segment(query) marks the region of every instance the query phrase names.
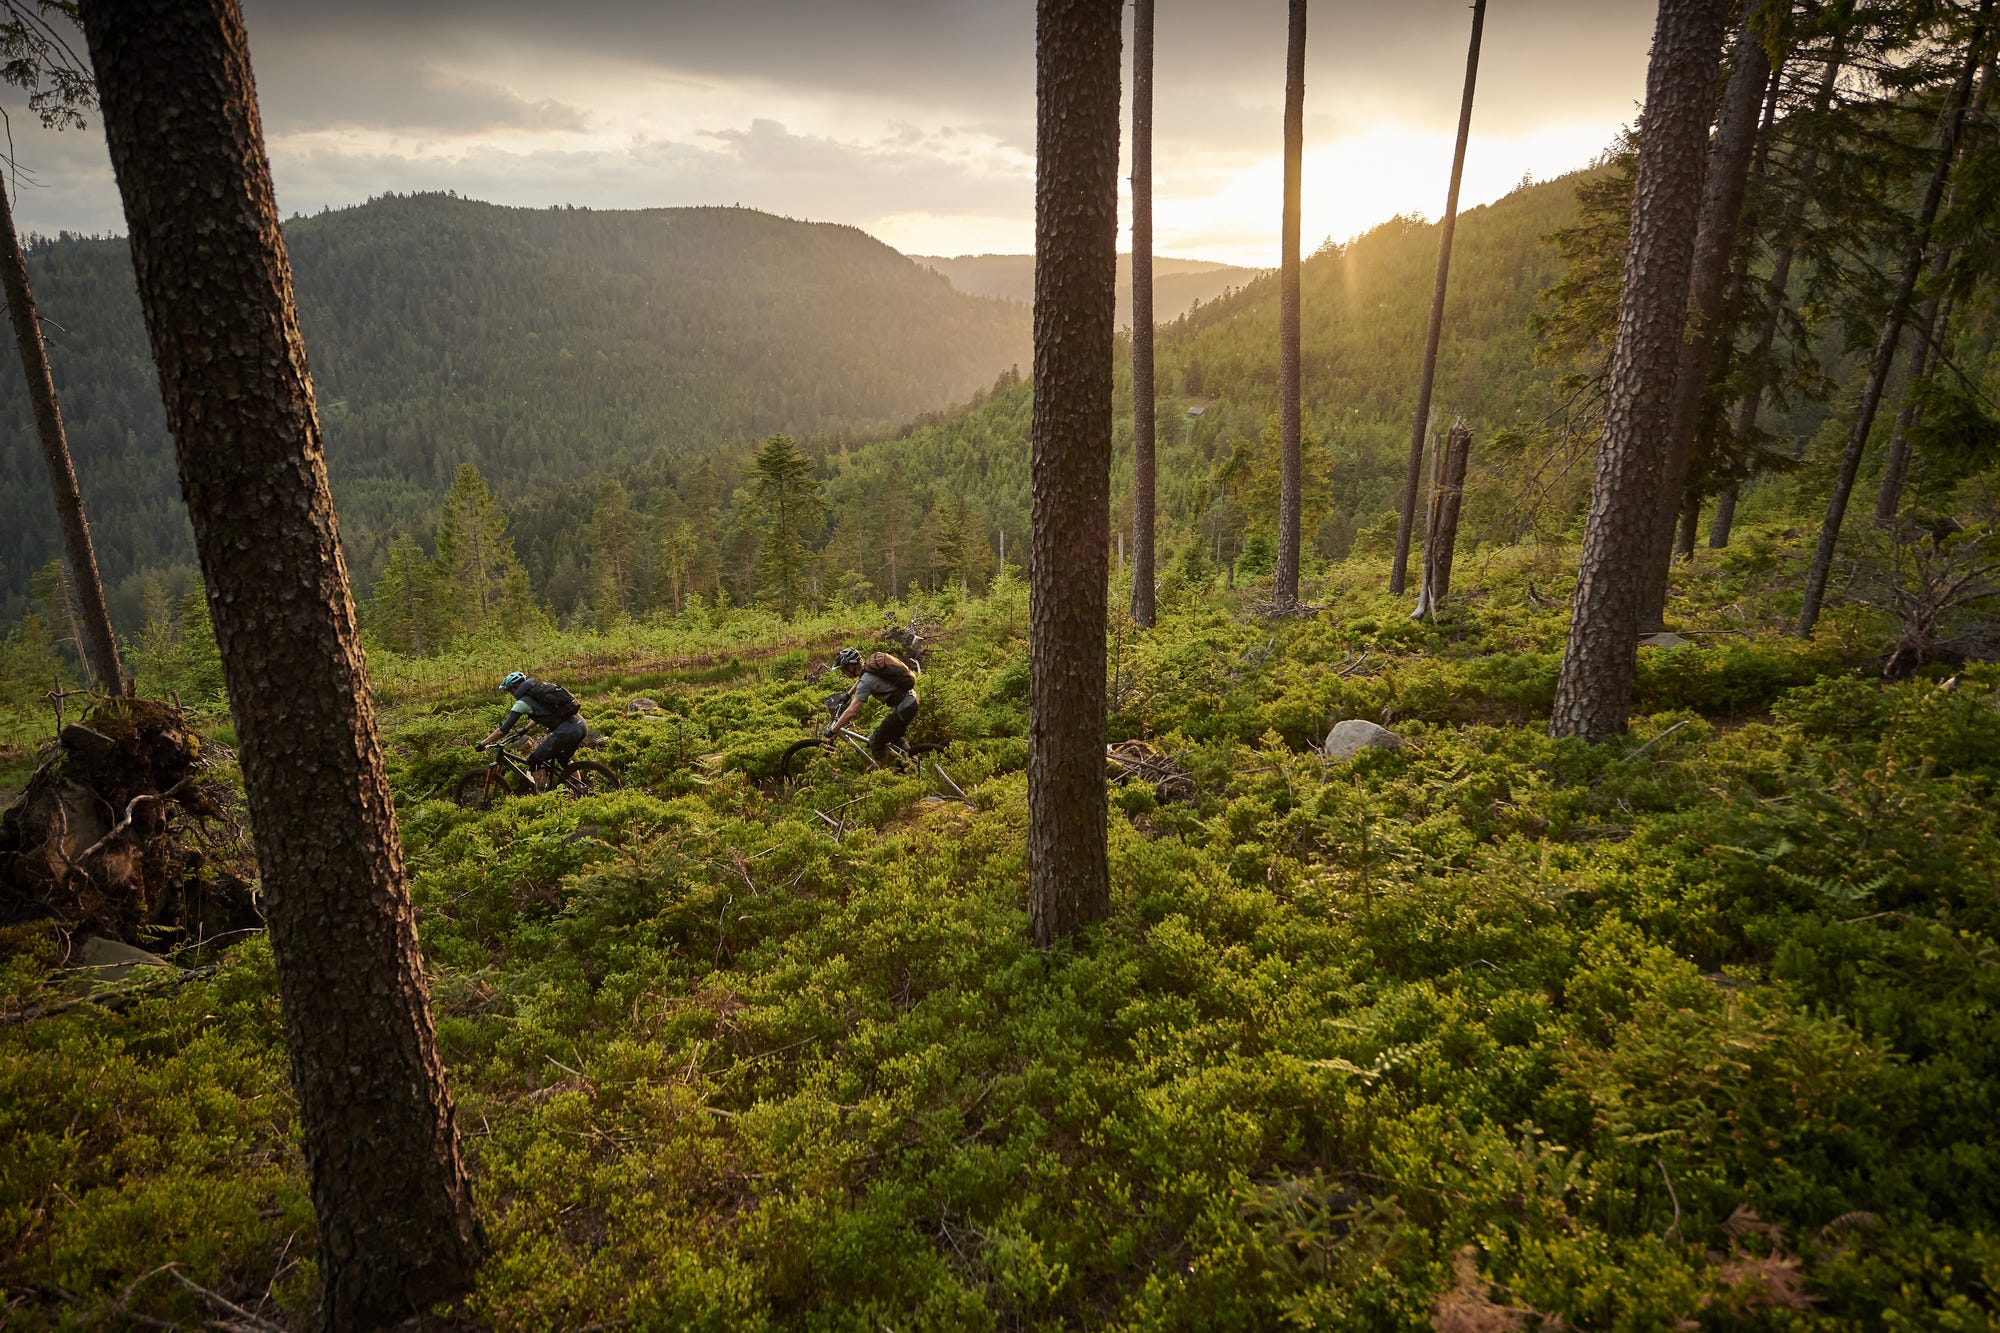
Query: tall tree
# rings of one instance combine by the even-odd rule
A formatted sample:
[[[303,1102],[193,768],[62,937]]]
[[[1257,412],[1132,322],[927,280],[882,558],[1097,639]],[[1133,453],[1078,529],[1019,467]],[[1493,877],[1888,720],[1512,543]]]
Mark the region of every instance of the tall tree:
[[[474,464],[468,462],[460,464],[442,503],[436,533],[437,560],[440,577],[454,591],[456,612],[452,628],[458,632],[481,633],[496,610],[510,570],[518,561],[507,533],[508,519]]]
[[[1037,141],[1034,394],[1031,440],[1032,514],[1030,572],[1029,908],[1034,941],[1043,948],[1110,912],[1105,773],[1107,596],[1117,213],[1121,0],[1037,0]]]
[[[1281,250],[1280,323],[1281,486],[1279,500],[1278,550],[1274,581],[1274,604],[1283,609],[1297,604],[1301,538],[1300,235],[1300,206],[1302,163],[1304,73],[1307,9],[1306,0],[1290,0],[1289,11],[1286,95],[1284,117],[1284,184]]]
[[[1810,196],[1808,187],[1816,172],[1823,139],[1816,129],[1829,112],[1847,53],[1847,31],[1844,24],[1833,33],[1821,77],[1815,95],[1809,129],[1790,172],[1795,182],[1777,230],[1779,239],[1766,283],[1762,317],[1748,360],[1753,367],[1761,366],[1772,350],[1783,314],[1798,237]],[[1732,432],[1737,441],[1748,441],[1754,432],[1766,384],[1760,377],[1747,389],[1736,407]],[[1709,538],[1712,549],[1727,547],[1738,490],[1733,482],[1719,495]]]
[[[1664,437],[1684,327],[1690,272],[1701,206],[1703,161],[1722,37],[1730,6],[1723,0],[1661,0],[1648,71],[1646,100],[1639,128],[1632,211],[1614,350],[1607,384],[1604,424],[1567,640],[1552,714],[1552,735],[1598,740],[1624,729],[1636,676],[1636,627],[1650,525],[1664,463]]]
[[[48,474],[78,605],[74,608],[81,630],[78,652],[99,690],[117,696],[127,692],[97,561],[48,361],[41,325],[13,215],[11,189],[14,163],[9,155],[4,161],[8,179],[0,184],[0,275]],[[42,14],[10,5],[0,16],[0,77],[31,93],[31,106],[51,128],[82,124],[81,111],[91,100],[90,82]]]
[[[1409,458],[1400,507],[1398,533],[1389,586],[1392,596],[1404,593],[1419,481],[1422,465],[1440,338],[1458,202],[1473,106],[1486,0],[1475,0],[1456,142],[1445,210],[1440,227],[1439,251],[1423,359],[1421,363]]]
[[[219,643],[237,731],[319,1239],[325,1322],[334,1329],[372,1329],[468,1289],[481,1248],[473,1201],[431,1019],[424,969],[324,462],[324,452],[257,108],[247,44],[236,0],[84,0],[81,7],[148,332]]]
[[[827,509],[813,463],[788,436],[774,435],[761,447],[752,464],[750,492],[764,519],[757,564],[757,583],[761,594],[787,618],[809,594],[812,554],[807,542],[817,533]]]
[[[1808,573],[1796,631],[1802,637],[1812,634],[1822,605],[1848,500],[1901,338],[1916,287],[1929,251],[1930,238],[1956,154],[1974,79],[1985,56],[1990,16],[1994,0],[1982,0],[1965,35],[1965,56],[1941,117],[1933,168],[1914,221],[1903,267],[1868,367],[1868,374],[1836,472],[1825,516]]]
[[[1155,415],[1152,202],[1152,129],[1154,0],[1135,0],[1134,21],[1132,140],[1132,350],[1134,413],[1132,616],[1138,625],[1149,628],[1155,620]]]
[[[1715,346],[1718,339],[1727,285],[1770,66],[1766,43],[1770,19],[1785,16],[1768,0],[1750,0],[1744,4],[1714,143],[1705,174],[1700,215],[1689,280],[1687,328],[1679,347],[1678,363],[1666,425],[1665,458],[1651,524],[1638,615],[1641,630],[1662,629],[1676,527],[1680,519]]]

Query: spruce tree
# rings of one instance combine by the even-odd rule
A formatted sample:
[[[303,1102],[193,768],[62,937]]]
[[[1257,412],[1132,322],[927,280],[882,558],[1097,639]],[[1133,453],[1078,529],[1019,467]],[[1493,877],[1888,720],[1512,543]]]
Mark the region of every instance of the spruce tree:
[[[809,542],[819,531],[827,509],[813,463],[789,436],[773,435],[759,450],[750,467],[750,494],[763,519],[756,568],[756,582],[760,596],[787,618],[809,597],[813,557]]]

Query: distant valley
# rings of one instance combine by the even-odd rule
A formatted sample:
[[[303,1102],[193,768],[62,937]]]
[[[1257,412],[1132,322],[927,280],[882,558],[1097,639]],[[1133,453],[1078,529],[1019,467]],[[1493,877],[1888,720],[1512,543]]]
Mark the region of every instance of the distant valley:
[[[1155,257],[1153,264],[1155,323],[1171,322],[1201,303],[1213,301],[1231,290],[1243,288],[1265,271],[1200,260]],[[930,267],[946,277],[956,289],[967,294],[1031,304],[1033,297],[1033,256],[984,254],[953,257],[912,256],[915,262]],[[1118,255],[1117,304],[1119,327],[1130,327],[1132,258],[1128,253]]]

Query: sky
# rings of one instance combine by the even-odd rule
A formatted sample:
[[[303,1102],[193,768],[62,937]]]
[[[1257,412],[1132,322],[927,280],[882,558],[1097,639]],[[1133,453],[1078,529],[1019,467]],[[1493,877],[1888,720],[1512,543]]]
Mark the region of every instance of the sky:
[[[349,206],[386,192],[445,190],[504,205],[616,208],[735,203],[794,218],[851,224],[910,254],[1027,253],[1033,244],[1034,5],[1027,0],[585,0],[562,8],[531,0],[242,0],[279,205],[287,216]],[[1467,0],[1315,0],[1308,21],[1302,214],[1305,247],[1346,239],[1400,212],[1436,217],[1444,206],[1471,19]],[[1156,0],[1154,172],[1155,253],[1267,267],[1278,263],[1286,25],[1284,0]],[[1638,112],[1655,7],[1649,0],[1489,0],[1461,208],[1495,200],[1528,176],[1544,180],[1589,163]],[[124,231],[103,141],[94,128],[56,134],[36,126],[11,88],[3,99],[26,180],[15,205],[22,231]]]

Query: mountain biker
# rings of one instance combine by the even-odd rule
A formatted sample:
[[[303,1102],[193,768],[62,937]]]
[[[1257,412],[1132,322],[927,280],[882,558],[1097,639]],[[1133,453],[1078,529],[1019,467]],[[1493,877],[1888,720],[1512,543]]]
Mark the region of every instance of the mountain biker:
[[[844,646],[835,654],[834,665],[855,681],[846,709],[826,730],[827,742],[858,715],[870,696],[878,698],[887,706],[887,715],[868,738],[871,756],[878,765],[885,757],[889,747],[900,743],[919,710],[920,702],[915,690],[915,672],[899,658],[885,652],[873,652],[865,658],[853,646]]]
[[[519,671],[512,671],[501,682],[497,688],[513,696],[514,704],[501,724],[474,746],[478,750],[501,742],[524,717],[542,726],[547,733],[526,760],[535,789],[546,790],[552,773],[561,773],[587,734],[577,701],[562,686],[536,680]]]

